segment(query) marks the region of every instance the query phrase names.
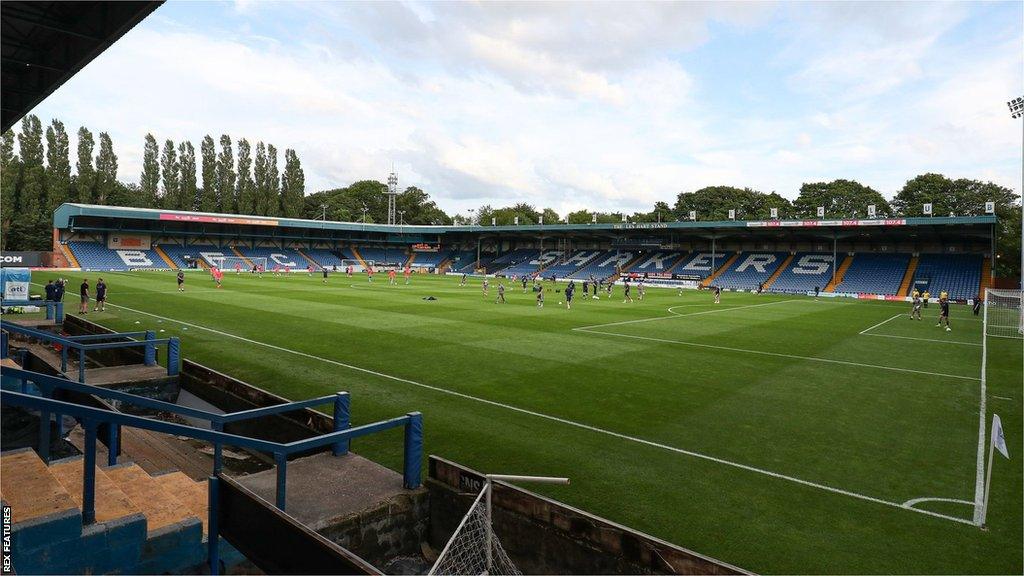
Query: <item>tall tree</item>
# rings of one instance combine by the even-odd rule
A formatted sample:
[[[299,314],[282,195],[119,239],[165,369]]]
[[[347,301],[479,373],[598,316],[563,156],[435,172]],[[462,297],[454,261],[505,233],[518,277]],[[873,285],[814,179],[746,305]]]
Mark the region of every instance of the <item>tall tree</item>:
[[[14,154],[15,135],[12,130],[8,130],[3,133],[0,143],[0,248],[7,249],[10,242],[9,236],[10,226],[13,220],[15,213],[17,190],[17,184],[20,177],[20,159]]]
[[[793,203],[794,215],[800,218],[817,218],[817,207],[824,207],[826,217],[837,218],[866,217],[868,205],[875,205],[877,217],[886,217],[893,214],[888,201],[877,191],[856,181],[840,179],[828,182],[805,183],[801,186],[799,196]]]
[[[54,118],[46,132],[47,147],[46,154],[47,163],[46,168],[47,213],[51,214],[60,205],[69,200],[71,181],[71,171],[69,141],[64,124]]]
[[[215,212],[217,207],[216,197],[217,179],[217,168],[215,143],[211,136],[206,135],[201,144],[201,160],[202,186],[193,205],[193,209],[205,212]]]
[[[76,174],[74,182],[75,200],[80,203],[90,204],[94,201],[95,171],[93,163],[94,139],[92,133],[84,126],[79,128],[78,135]]]
[[[190,141],[184,141],[179,144],[178,150],[180,174],[178,200],[176,204],[179,210],[192,210],[197,194],[197,182],[195,150]]]
[[[159,155],[159,147],[153,134],[147,134],[145,138],[143,161],[143,166],[139,184],[141,193],[140,205],[147,207],[154,207],[159,205],[159,190],[160,178]]]
[[[100,204],[121,205],[138,203],[138,200],[129,198],[121,198],[119,194],[119,183],[117,179],[118,165],[118,159],[113,149],[112,141],[108,133],[102,131],[99,135],[99,152],[96,158],[96,172],[95,176],[96,182],[96,201]]]
[[[277,149],[271,144],[267,144],[267,184],[268,189],[267,198],[267,210],[266,215],[275,216],[280,215],[281,203],[280,177],[277,162]]]
[[[222,135],[220,139],[221,150],[217,160],[217,211],[224,213],[235,213],[237,208],[234,203],[235,173],[234,161],[231,138],[227,135]]]
[[[177,156],[177,151],[175,145],[172,140],[167,139],[163,147],[163,151],[161,157],[161,165],[163,189],[163,207],[169,209],[181,209],[180,200],[180,167]]]
[[[238,141],[238,163],[236,189],[236,195],[237,210],[239,214],[256,214],[256,190],[252,174],[252,157],[251,144],[244,138]]]
[[[304,173],[297,155],[293,149],[285,149],[285,168],[281,178],[281,215],[286,217],[297,218],[302,216],[304,193]],[[406,193],[411,190],[407,188]]]
[[[255,191],[254,206],[254,214],[265,215],[269,215],[269,206],[272,201],[276,202],[276,198],[269,198],[268,171],[266,148],[264,142],[258,142],[256,146],[256,151],[253,170]]]
[[[35,115],[27,115],[22,122],[22,130],[18,137],[18,144],[22,167],[22,174],[15,207],[15,218],[11,224],[10,231],[12,248],[24,250],[40,250],[47,249],[51,243],[49,215],[45,214],[45,181],[43,133],[40,121]]]

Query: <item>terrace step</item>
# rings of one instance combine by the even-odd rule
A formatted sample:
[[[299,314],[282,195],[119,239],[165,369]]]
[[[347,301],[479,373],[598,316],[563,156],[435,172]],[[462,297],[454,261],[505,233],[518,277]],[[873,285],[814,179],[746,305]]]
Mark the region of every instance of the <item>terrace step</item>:
[[[69,263],[72,268],[81,268],[80,264],[68,245],[60,242],[59,246],[62,253]]]
[[[318,263],[302,251],[301,249],[295,248],[295,251],[312,265],[316,268],[321,268],[320,264]]]
[[[837,270],[834,279],[827,284],[824,291],[827,292],[834,292],[836,286],[842,282],[846,272],[852,264],[855,256],[847,254],[840,266]]]
[[[175,495],[193,515],[197,516],[202,522],[204,535],[207,534],[208,509],[208,481],[195,481],[180,471],[156,476],[153,478],[167,491]]]
[[[702,286],[705,287],[710,286],[713,281],[719,276],[730,268],[734,262],[738,259],[741,254],[740,252],[736,252],[717,269],[702,282]]]
[[[95,482],[95,521],[100,522],[106,522],[142,512],[135,504],[101,468],[96,467]],[[67,491],[80,508],[82,504],[84,457],[76,457],[49,466],[49,471]]]
[[[901,296],[905,296],[909,294],[909,290],[915,274],[919,261],[919,257],[915,255],[911,257],[910,261],[906,270],[898,292],[897,294]]]
[[[137,465],[131,464],[109,468],[106,473],[140,510],[147,520],[147,531],[151,535],[165,527],[173,525],[196,516],[175,494],[169,491],[158,481]]]
[[[766,291],[788,267],[794,258],[795,254],[789,254],[763,285],[763,287]]]
[[[33,449],[22,449],[0,454],[0,497],[11,506],[13,524],[75,510],[78,508],[75,500],[64,486],[50,471]]]
[[[169,267],[173,270],[178,268],[178,267],[166,252],[158,245],[153,245],[153,249]]]
[[[231,244],[230,248],[234,254],[236,256],[242,259],[246,264],[247,268],[252,269],[253,265],[250,259],[243,254],[236,246],[232,245]]]

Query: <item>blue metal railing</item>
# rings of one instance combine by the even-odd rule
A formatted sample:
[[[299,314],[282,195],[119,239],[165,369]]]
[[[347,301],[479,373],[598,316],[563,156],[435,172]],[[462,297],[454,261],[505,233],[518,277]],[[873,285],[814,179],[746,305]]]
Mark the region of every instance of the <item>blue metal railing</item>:
[[[54,320],[55,324],[62,324],[64,317],[64,309],[62,301],[37,300],[0,300],[0,306],[6,307],[9,306],[45,306],[46,310],[46,319],[50,320]]]
[[[401,426],[405,427],[402,472],[403,484],[408,488],[417,488],[421,483],[421,463],[423,456],[423,416],[417,411],[396,418],[352,427],[349,420],[349,405],[347,393],[228,414],[219,414],[177,405],[25,370],[7,369],[3,376],[22,381],[22,389],[27,390],[29,381],[39,386],[43,396],[35,396],[22,392],[0,389],[0,400],[11,405],[40,410],[40,456],[49,451],[49,421],[52,414],[72,416],[81,419],[86,430],[86,461],[95,464],[95,429],[100,424],[109,424],[109,451],[116,456],[118,426],[125,425],[209,442],[216,447],[228,445],[271,454],[278,469],[275,499],[276,506],[284,510],[286,501],[288,456],[330,445],[335,456],[345,454],[352,439],[377,433],[384,430]],[[55,388],[67,389],[104,398],[129,402],[138,406],[155,408],[223,423],[290,411],[333,401],[335,405],[334,432],[287,443],[282,443],[229,434],[215,426],[211,429],[201,428],[54,400],[48,397]],[[83,515],[94,519],[94,508],[83,509]],[[83,506],[92,499],[85,492],[89,487],[83,488]],[[219,463],[214,461],[213,476],[220,475]],[[89,437],[89,425],[93,426],[91,447]]]
[[[69,356],[72,350],[76,351],[78,356],[78,381],[84,383],[86,368],[86,352],[90,351],[123,348],[144,347],[144,363],[153,366],[157,365],[156,355],[158,346],[167,346],[167,375],[172,376],[179,374],[180,356],[180,340],[176,337],[157,339],[154,331],[146,331],[123,333],[74,336],[64,336],[50,332],[35,329],[0,320],[0,330],[29,337],[61,346],[61,373],[67,373]],[[122,339],[142,337],[142,340],[124,340],[112,342],[92,342],[96,340]]]

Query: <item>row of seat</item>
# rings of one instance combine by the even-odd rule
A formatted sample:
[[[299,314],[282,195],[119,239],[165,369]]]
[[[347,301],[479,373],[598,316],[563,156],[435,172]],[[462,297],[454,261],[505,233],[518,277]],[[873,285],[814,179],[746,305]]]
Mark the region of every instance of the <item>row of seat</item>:
[[[543,270],[544,275],[564,278],[605,280],[623,268],[636,274],[669,272],[704,279],[719,271],[712,284],[729,289],[754,289],[765,282],[770,292],[801,293],[828,286],[837,264],[830,253],[799,252],[794,254],[772,251],[743,252],[733,259],[733,253],[616,250],[579,250],[573,251],[525,249],[515,249],[499,255],[481,255],[479,262],[475,251],[442,250],[412,254],[406,250],[396,248],[358,247],[359,256],[366,262],[405,264],[412,260],[413,266],[435,267],[449,261],[453,271],[471,272],[479,266],[493,273],[522,276]],[[168,259],[175,267],[186,268],[188,258],[212,262],[218,257],[266,258],[268,269],[279,267],[304,269],[310,265],[344,267],[344,260],[357,260],[355,253],[349,246],[338,250],[314,249],[227,247],[167,244],[145,249],[111,249],[98,242],[71,241],[68,246],[82,268],[88,270],[162,269],[168,267]],[[975,254],[922,254],[907,290],[926,289],[935,294],[945,291],[958,300],[972,298],[978,293],[981,280],[983,256]],[[851,293],[898,294],[911,261],[910,254],[857,253],[834,291]],[[730,265],[724,270],[719,270],[726,261]],[[789,257],[789,265],[779,270]]]

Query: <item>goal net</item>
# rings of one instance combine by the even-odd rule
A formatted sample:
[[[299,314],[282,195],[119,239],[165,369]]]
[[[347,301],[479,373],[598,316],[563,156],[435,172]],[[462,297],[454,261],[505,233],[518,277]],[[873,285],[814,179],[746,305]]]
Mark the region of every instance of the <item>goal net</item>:
[[[506,575],[517,575],[521,573],[512,562],[493,532],[490,520],[488,496],[490,484],[489,482],[478,495],[428,574],[433,575],[467,575],[471,574]]]
[[[207,258],[209,264],[218,268],[223,271],[230,271],[238,269],[242,271],[251,271],[253,266],[261,266],[266,270],[267,258],[263,257],[244,258],[235,256],[215,256]]]
[[[987,289],[985,297],[984,328],[986,337],[1024,338],[1024,316],[1022,316],[1022,290]]]

